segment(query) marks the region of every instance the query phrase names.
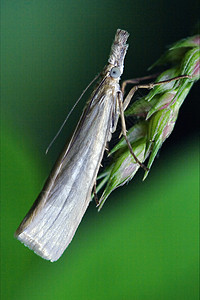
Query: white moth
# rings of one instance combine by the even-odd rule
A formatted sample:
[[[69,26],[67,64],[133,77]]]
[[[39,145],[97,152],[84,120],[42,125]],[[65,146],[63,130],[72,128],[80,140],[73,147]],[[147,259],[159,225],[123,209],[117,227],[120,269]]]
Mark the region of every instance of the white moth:
[[[120,77],[123,73],[124,61],[128,46],[126,42],[129,35],[126,31],[118,29],[115,36],[108,62],[103,71],[99,83],[93,92],[88,102],[77,126],[70,142],[65,148],[63,152],[57,161],[39,196],[17,230],[15,236],[23,243],[43,258],[52,261],[57,261],[71,241],[84,214],[91,200],[91,195],[93,187],[96,181],[97,175],[107,142],[111,139],[111,135],[115,131],[121,109],[118,100],[122,95],[119,83]]]

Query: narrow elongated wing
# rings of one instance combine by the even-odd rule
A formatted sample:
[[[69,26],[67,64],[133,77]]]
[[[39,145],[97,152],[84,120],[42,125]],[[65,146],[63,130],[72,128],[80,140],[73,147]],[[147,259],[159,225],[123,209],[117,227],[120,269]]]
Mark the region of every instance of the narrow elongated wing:
[[[91,193],[103,155],[106,142],[108,138],[110,122],[110,116],[112,111],[113,101],[109,101],[105,96],[101,100],[101,104],[97,107],[93,107],[87,115],[78,134],[72,143],[66,155],[49,179],[50,183],[48,188],[44,187],[37,201],[38,205],[32,210],[25,222],[20,227],[17,232],[17,238],[22,242],[33,250],[39,255],[46,259],[53,261],[57,260],[61,255],[70,242],[88,206],[91,199]]]

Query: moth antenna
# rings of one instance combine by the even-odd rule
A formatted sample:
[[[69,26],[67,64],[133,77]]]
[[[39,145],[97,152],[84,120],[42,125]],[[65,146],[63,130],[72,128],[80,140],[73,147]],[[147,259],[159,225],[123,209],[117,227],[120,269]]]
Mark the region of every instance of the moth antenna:
[[[75,108],[85,93],[92,84],[97,80],[100,75],[101,74],[96,75],[95,77],[88,85],[83,91],[80,96],[71,109],[61,126],[56,134],[48,146],[45,152],[45,154],[47,154],[49,150],[59,135],[68,119]]]

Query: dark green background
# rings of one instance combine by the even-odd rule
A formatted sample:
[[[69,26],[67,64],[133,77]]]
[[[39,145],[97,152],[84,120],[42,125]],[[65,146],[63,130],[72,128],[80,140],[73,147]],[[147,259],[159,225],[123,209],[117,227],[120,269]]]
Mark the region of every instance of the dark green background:
[[[13,238],[14,232],[39,192],[58,154],[69,137],[78,119],[86,99],[81,102],[67,123],[62,133],[47,156],[44,153],[47,146],[83,89],[102,68],[107,60],[113,38],[117,27],[130,31],[129,48],[125,64],[124,79],[147,75],[146,69],[162,54],[166,46],[190,34],[198,16],[198,1],[190,0],[187,4],[182,1],[62,1],[58,0],[10,1],[2,0],[2,25],[1,29],[2,43],[2,67],[1,138],[2,142],[1,175],[1,263],[2,299],[164,299],[198,299],[198,183],[197,108],[197,84],[192,90],[182,108],[174,132],[163,148],[146,181],[142,182],[142,173],[138,174],[134,180],[124,187],[115,191],[108,199],[101,213],[97,213],[94,203],[91,204],[71,244],[59,261],[53,264],[41,259]]]

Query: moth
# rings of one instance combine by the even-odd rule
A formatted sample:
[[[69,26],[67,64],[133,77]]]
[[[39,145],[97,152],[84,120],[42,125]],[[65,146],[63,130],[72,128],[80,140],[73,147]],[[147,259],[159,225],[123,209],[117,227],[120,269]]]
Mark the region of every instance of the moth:
[[[58,260],[71,241],[84,214],[91,200],[91,193],[96,181],[97,176],[106,145],[110,141],[112,134],[116,129],[120,111],[118,98],[122,101],[122,95],[119,83],[120,78],[123,72],[124,64],[124,60],[128,47],[126,43],[129,35],[127,31],[118,29],[115,36],[108,62],[101,74],[99,82],[93,92],[84,110],[72,137],[70,141],[58,159],[54,167],[41,192],[15,233],[16,238],[27,246],[40,256],[52,262]]]

